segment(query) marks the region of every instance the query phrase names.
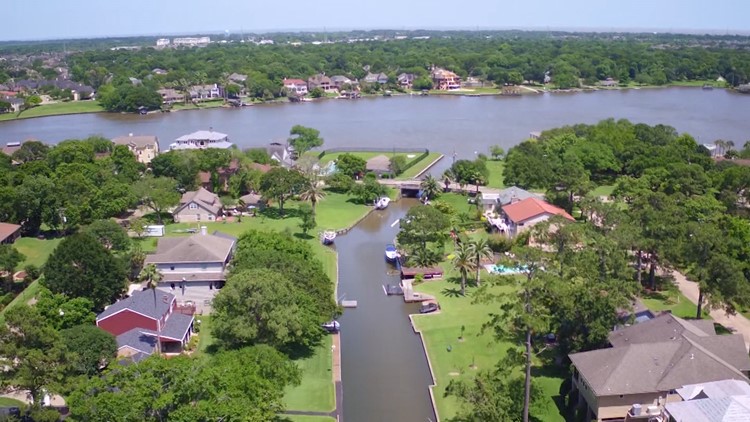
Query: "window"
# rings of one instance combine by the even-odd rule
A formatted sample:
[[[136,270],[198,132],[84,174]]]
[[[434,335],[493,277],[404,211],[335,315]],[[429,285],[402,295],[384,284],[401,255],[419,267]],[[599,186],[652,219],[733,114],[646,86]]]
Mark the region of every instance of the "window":
[[[173,271],[175,270],[175,266],[170,266],[170,270]]]
[[[196,220],[199,221],[201,220],[201,214],[197,214],[196,216]]]
[[[193,203],[190,203],[189,205],[189,209],[193,209],[193,210],[198,208],[197,204]]]

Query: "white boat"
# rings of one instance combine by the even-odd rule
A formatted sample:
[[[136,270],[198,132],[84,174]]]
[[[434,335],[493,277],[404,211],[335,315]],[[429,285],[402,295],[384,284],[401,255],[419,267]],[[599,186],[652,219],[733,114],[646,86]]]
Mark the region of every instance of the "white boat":
[[[334,243],[334,239],[336,238],[336,231],[332,230],[326,230],[320,234],[321,243],[325,245],[329,245]]]
[[[399,258],[399,254],[394,244],[387,244],[385,250],[385,257],[388,262],[394,262]]]
[[[387,208],[390,202],[391,201],[389,197],[379,197],[375,202],[375,208],[378,209],[383,209]]]

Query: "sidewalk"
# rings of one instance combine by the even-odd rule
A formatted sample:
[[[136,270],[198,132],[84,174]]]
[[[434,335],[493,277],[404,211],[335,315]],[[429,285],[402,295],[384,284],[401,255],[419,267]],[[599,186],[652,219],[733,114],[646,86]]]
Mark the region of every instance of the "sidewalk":
[[[742,334],[745,340],[746,347],[750,350],[750,321],[744,316],[738,313],[735,315],[730,315],[722,310],[712,310],[710,313],[711,318],[716,322],[722,325],[735,333]],[[699,296],[699,288],[697,282],[690,281],[682,274],[676,271],[671,272],[681,293],[692,302],[697,304]]]

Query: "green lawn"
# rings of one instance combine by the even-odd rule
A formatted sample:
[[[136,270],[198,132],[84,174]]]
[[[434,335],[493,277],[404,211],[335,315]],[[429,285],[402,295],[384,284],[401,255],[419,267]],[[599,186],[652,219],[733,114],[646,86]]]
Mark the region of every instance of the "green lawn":
[[[652,311],[670,311],[675,315],[682,318],[695,318],[697,310],[697,305],[692,302],[677,290],[666,290],[658,293],[644,294],[641,299],[645,306]],[[704,312],[704,317],[709,315]]]
[[[488,187],[496,188],[500,189],[505,188],[503,172],[504,166],[504,161],[488,160],[486,163],[489,173]]]
[[[416,328],[423,332],[424,339],[437,384],[434,393],[438,412],[441,420],[447,420],[455,416],[463,405],[453,397],[443,397],[446,385],[453,379],[470,379],[479,370],[492,369],[504,355],[510,343],[498,342],[488,333],[480,334],[481,326],[490,319],[488,314],[498,305],[472,303],[471,290],[466,297],[457,296],[458,285],[448,280],[443,280],[421,284],[418,290],[436,297],[442,308],[440,314],[424,315],[416,315],[414,319]],[[534,379],[543,390],[544,402],[537,406],[535,417],[543,421],[565,421],[564,417],[560,415],[553,398],[557,396],[563,379],[562,375],[558,376],[540,375]],[[464,326],[463,341],[459,340],[462,332]],[[477,366],[473,369],[472,364]]]
[[[435,200],[447,203],[453,206],[455,210],[460,213],[464,212],[468,212],[473,214],[476,210],[476,205],[468,202],[470,196],[456,193],[443,193]]]
[[[14,244],[15,248],[26,257],[25,261],[21,263],[17,269],[22,269],[27,265],[33,264],[39,267],[43,266],[52,252],[60,242],[62,238],[40,240],[32,237],[21,237]]]
[[[335,409],[335,399],[334,386],[332,378],[332,357],[331,352],[332,338],[328,335],[316,350],[313,356],[295,361],[298,366],[302,369],[303,375],[301,384],[287,389],[285,395],[286,408],[290,410],[298,410],[328,412]]]
[[[189,103],[185,104],[181,103],[177,103],[172,106],[172,110],[190,110],[210,108],[214,108],[221,107],[225,104],[223,99],[218,99],[220,100],[215,100],[199,102],[197,104]]]
[[[208,347],[212,345],[214,341],[211,330],[211,315],[195,315],[196,320],[200,320],[200,332],[198,333],[199,339],[197,353],[204,353],[207,351]]]
[[[597,197],[605,196],[607,197],[611,196],[614,190],[615,186],[613,185],[601,185],[603,186],[598,186],[598,187],[591,191],[591,195],[593,195]]]
[[[16,113],[0,114],[0,121],[18,119],[47,116],[70,114],[84,113],[103,112],[104,110],[97,101],[86,100],[88,101],[64,102],[41,105],[24,111],[16,117]]]
[[[0,407],[17,407],[22,408],[27,407],[25,403],[15,399],[4,397],[0,397]]]
[[[399,176],[396,178],[402,180],[411,179],[417,176],[421,172],[429,165],[440,157],[442,154],[434,152],[433,153],[429,153],[426,157],[419,161],[418,161],[411,167],[405,171]]]

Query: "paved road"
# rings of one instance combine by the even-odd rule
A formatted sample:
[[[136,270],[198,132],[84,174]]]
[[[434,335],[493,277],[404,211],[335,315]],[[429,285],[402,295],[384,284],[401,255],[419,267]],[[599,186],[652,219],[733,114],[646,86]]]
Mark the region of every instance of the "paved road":
[[[750,348],[750,320],[741,314],[731,315],[722,310],[711,310],[710,315],[715,321],[738,334],[742,334],[745,340],[746,347]],[[681,293],[691,301],[696,304],[698,303],[699,293],[698,283],[689,280],[682,274],[674,270],[672,274],[676,282]]]

